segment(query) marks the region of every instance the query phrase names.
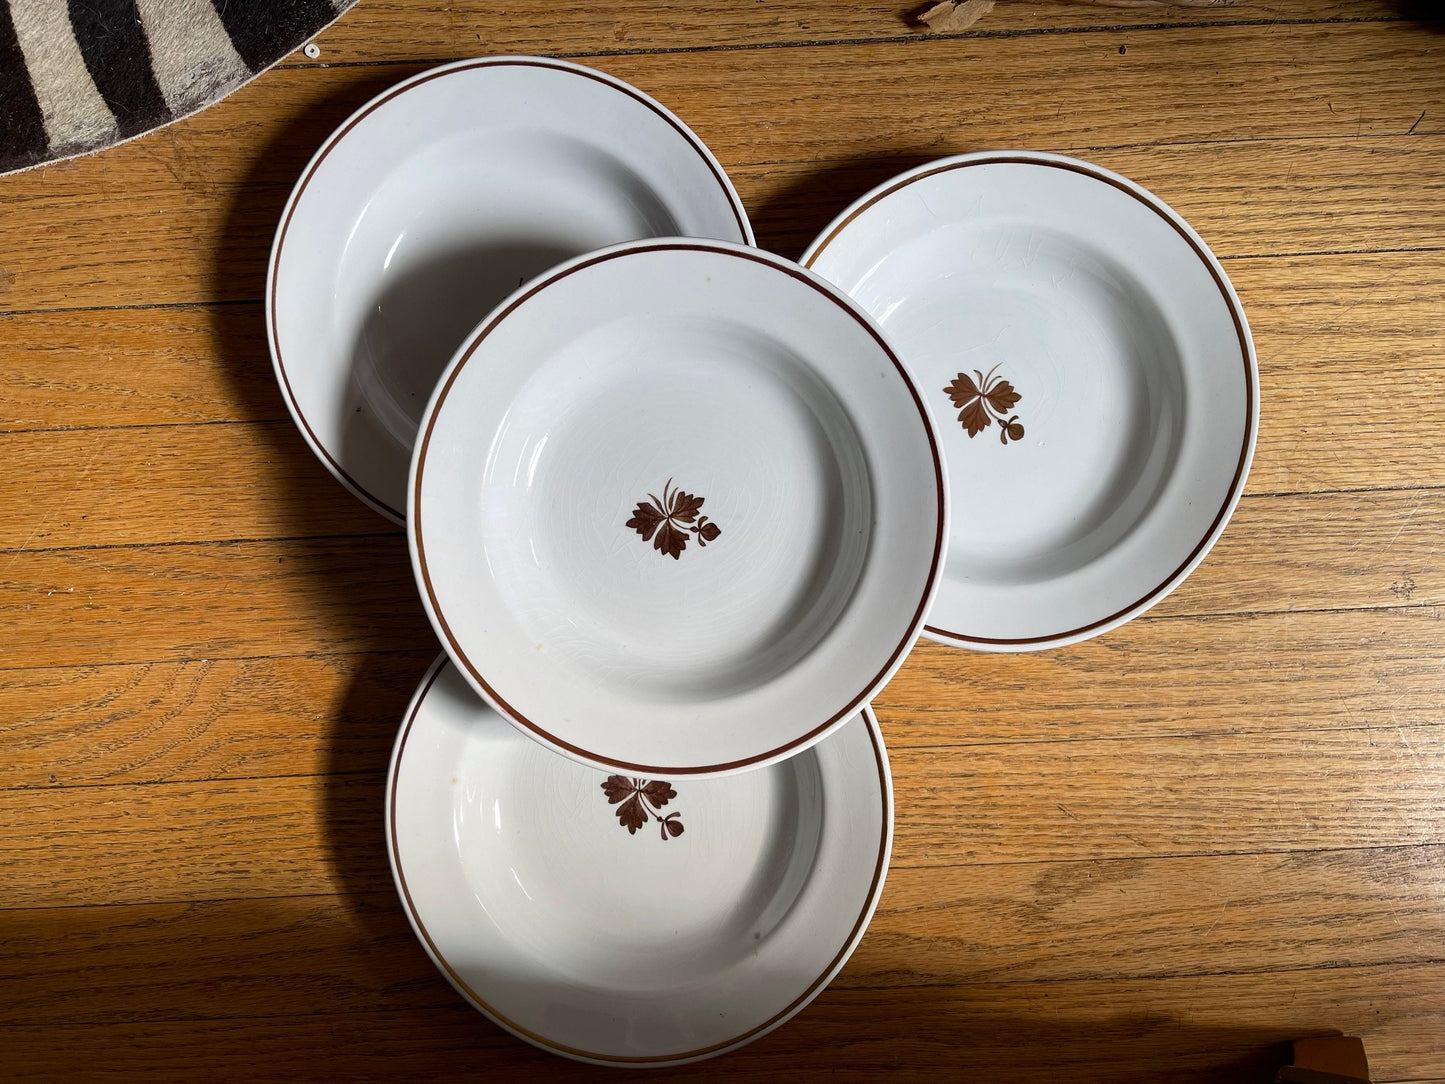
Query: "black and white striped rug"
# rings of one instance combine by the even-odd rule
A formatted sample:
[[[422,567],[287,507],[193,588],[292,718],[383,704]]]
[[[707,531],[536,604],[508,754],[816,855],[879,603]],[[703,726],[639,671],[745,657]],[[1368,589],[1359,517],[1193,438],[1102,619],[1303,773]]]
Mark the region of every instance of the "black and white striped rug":
[[[230,93],[330,24],[357,0],[0,0],[0,174],[58,159],[93,152],[195,112]]]

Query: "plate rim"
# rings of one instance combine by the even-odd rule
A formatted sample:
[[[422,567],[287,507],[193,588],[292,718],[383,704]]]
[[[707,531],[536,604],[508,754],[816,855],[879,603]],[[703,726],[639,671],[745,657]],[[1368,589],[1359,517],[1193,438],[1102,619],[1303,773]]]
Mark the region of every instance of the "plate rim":
[[[1252,335],[1237,293],[1214,252],[1186,220],[1159,196],[1125,176],[1085,160],[1050,152],[1017,150],[1013,151],[980,151],[934,159],[907,170],[869,190],[843,210],[811,242],[798,262],[809,270],[820,255],[858,217],[875,204],[914,183],[936,175],[976,165],[1009,164],[1059,169],[1079,174],[1117,189],[1156,213],[1182,237],[1209,272],[1230,313],[1239,342],[1245,377],[1245,424],[1239,460],[1222,505],[1201,538],[1182,561],[1161,583],[1114,613],[1072,629],[1028,637],[985,637],[925,624],[925,636],[951,646],[989,651],[1022,652],[1065,646],[1098,636],[1134,619],[1167,596],[1197,568],[1221,536],[1242,497],[1256,447],[1260,412],[1259,368]]]
[[[289,412],[311,450],[333,476],[366,505],[397,525],[405,525],[405,514],[386,503],[355,479],[316,436],[291,386],[282,354],[276,309],[278,277],[286,235],[305,190],[326,158],[367,116],[395,98],[431,80],[481,68],[514,67],[537,67],[594,80],[626,95],[663,118],[697,152],[719,184],[747,245],[756,245],[754,230],[742,201],[721,163],[696,133],[672,111],[656,99],[623,80],[597,69],[565,59],[517,54],[464,59],[430,67],[383,90],[353,112],[329,134],[309,160],[291,190],[281,214],[268,258],[264,298],[264,313],[267,343],[276,377]]]
[[[865,704],[853,714],[862,718],[870,740],[878,772],[882,812],[877,863],[859,916],[831,962],[796,998],[769,1019],[737,1035],[699,1049],[676,1054],[629,1057],[588,1051],[554,1042],[514,1022],[487,1004],[451,967],[432,940],[412,898],[405,878],[396,827],[400,767],[408,738],[429,692],[451,661],[444,651],[433,661],[414,692],[395,741],[388,770],[383,814],[388,858],[397,892],[411,928],[433,963],[458,993],[489,1020],[509,1033],[545,1051],[597,1065],[663,1067],[705,1060],[747,1045],[788,1022],[816,999],[845,965],[864,936],[879,903],[889,867],[895,821],[895,805],[889,760],[880,725],[871,704]]]
[[[769,764],[802,751],[842,725],[875,696],[903,663],[925,629],[927,616],[941,584],[950,516],[946,465],[934,419],[909,369],[898,356],[871,316],[841,289],[799,264],[758,248],[718,240],[676,237],[625,242],[566,261],[518,289],[475,328],[443,373],[424,412],[414,449],[408,480],[406,532],[413,570],[426,613],[444,648],[473,687],[499,713],[530,736],[558,752],[596,767],[656,775],[690,776],[721,775]],[[934,466],[937,519],[930,562],[917,605],[903,635],[880,669],[834,715],[801,735],[765,751],[717,764],[683,766],[646,764],[609,757],[559,738],[515,709],[491,685],[457,641],[441,609],[426,563],[420,488],[432,433],[440,409],[466,362],[494,328],[523,303],[558,280],[601,263],[650,251],[694,251],[749,260],[787,274],[833,302],[869,335],[893,365],[912,398],[919,415]]]

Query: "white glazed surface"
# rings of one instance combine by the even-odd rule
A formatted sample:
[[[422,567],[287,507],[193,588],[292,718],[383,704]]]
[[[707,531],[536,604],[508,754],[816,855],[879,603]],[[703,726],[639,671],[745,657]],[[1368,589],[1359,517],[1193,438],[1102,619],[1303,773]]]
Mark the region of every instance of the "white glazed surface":
[[[282,217],[272,252],[267,293],[269,340],[279,380],[293,415],[317,455],[344,484],[375,509],[400,523],[416,425],[441,371],[475,324],[521,283],[573,256],[622,241],[655,236],[692,235],[752,243],[751,229],[736,193],[711,153],[672,113],[626,84],[578,64],[539,58],[501,57],[464,61],[419,74],[369,102],[332,135],[304,171]]]
[[[882,889],[891,842],[892,800],[886,757],[875,719],[866,709],[824,741],[786,762],[720,778],[668,781],[671,797],[658,808],[644,807],[646,823],[630,832],[603,787],[608,775],[553,753],[510,727],[476,696],[444,657],[431,669],[414,698],[394,749],[388,785],[388,848],[398,889],[417,935],[452,984],[493,1021],[546,1050],[602,1063],[676,1063],[716,1055],[755,1039],[789,1019],[824,989],[860,941]],[[661,821],[668,817],[683,830],[666,834]]]
[[[448,652],[493,706],[553,748],[598,766],[672,774],[722,773],[787,755],[847,720],[892,675],[921,629],[947,544],[943,467],[927,408],[869,319],[836,290],[788,262],[743,246],[678,239],[623,246],[564,265],[513,297],[479,327],[442,379],[421,427],[408,506],[412,555],[425,605]],[[631,525],[640,504],[671,501],[676,490],[702,499],[697,518],[680,525],[686,548],[670,555]]]
[[[846,290],[877,319],[918,382],[939,426],[949,467],[953,518],[944,579],[926,633],[946,643],[991,650],[1029,650],[1066,644],[1105,632],[1144,611],[1184,580],[1222,531],[1243,490],[1258,427],[1258,374],[1248,328],[1228,278],[1202,241],[1173,211],[1141,187],[1096,166],[1055,155],[1007,152],[964,155],[927,164],[882,185],[851,206],[813,242],[801,262]],[[949,389],[960,373],[1004,393],[1002,413],[984,409],[989,425],[971,434]]]

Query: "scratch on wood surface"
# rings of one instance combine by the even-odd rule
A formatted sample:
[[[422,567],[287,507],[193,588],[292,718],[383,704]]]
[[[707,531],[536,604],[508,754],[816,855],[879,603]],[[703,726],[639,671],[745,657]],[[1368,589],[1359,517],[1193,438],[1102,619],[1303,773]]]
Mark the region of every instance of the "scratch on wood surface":
[[[1419,756],[1405,735],[1404,730],[1401,726],[1396,725],[1395,728],[1401,742],[1409,753],[1415,767],[1423,772],[1425,768]]]
[[[1402,929],[1404,928],[1398,916],[1397,909],[1392,901],[1387,904],[1390,916],[1396,927]]]
[[[1401,269],[1397,268],[1382,281],[1368,288],[1363,296],[1352,302],[1337,316],[1328,318],[1302,334],[1288,345],[1291,350],[1322,331],[1338,329],[1354,310],[1371,299],[1379,292],[1392,284],[1401,275]]]
[[[12,551],[11,559],[0,573],[1,576],[8,572],[19,558],[25,555],[28,546],[54,517],[56,510],[52,504],[19,547]],[[98,436],[94,442],[91,453],[80,473],[77,480],[84,480],[89,474],[102,446],[102,439]]]
[[[1424,494],[1416,497],[1413,506],[1405,513],[1399,526],[1388,542],[1383,548],[1382,552],[1387,551],[1392,548],[1395,543],[1407,527],[1411,525],[1411,521],[1418,513],[1424,501]]]

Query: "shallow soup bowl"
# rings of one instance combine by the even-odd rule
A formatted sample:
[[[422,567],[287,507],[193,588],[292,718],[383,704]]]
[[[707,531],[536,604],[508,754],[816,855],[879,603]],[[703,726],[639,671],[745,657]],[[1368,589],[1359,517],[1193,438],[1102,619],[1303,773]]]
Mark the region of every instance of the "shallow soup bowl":
[[[500,1026],[547,1051],[602,1064],[645,1066],[683,1063],[728,1052],[782,1025],[822,992],[861,940],[882,890],[891,844],[894,800],[877,720],[864,708],[823,741],[792,758],[752,771],[705,779],[624,776],[588,768],[525,737],[479,700],[445,658],[424,679],[399,732],[387,787],[387,837],[396,886],[415,932],[438,967],[469,1002]]]
[[[408,524],[414,568],[427,610],[448,653],[477,691],[516,726],[563,754],[618,771],[671,775],[726,773],[776,760],[815,742],[858,711],[899,667],[920,630],[937,582],[948,531],[944,469],[932,420],[911,379],[869,317],[836,289],[787,261],[740,245],[673,239],[614,247],[568,263],[516,293],[475,330],[446,372],[424,416],[412,466]]]
[[[1141,614],[1185,580],[1221,535],[1243,492],[1259,427],[1259,376],[1248,323],[1224,269],[1195,231],[1160,198],[1124,177],[1090,163],[1053,154],[1009,151],[959,155],[911,169],[860,198],[818,236],[801,262],[838,285],[874,316],[917,378],[940,427],[956,510],[942,586],[926,634],[948,644],[984,650],[1021,651],[1063,646],[1107,631]]]

